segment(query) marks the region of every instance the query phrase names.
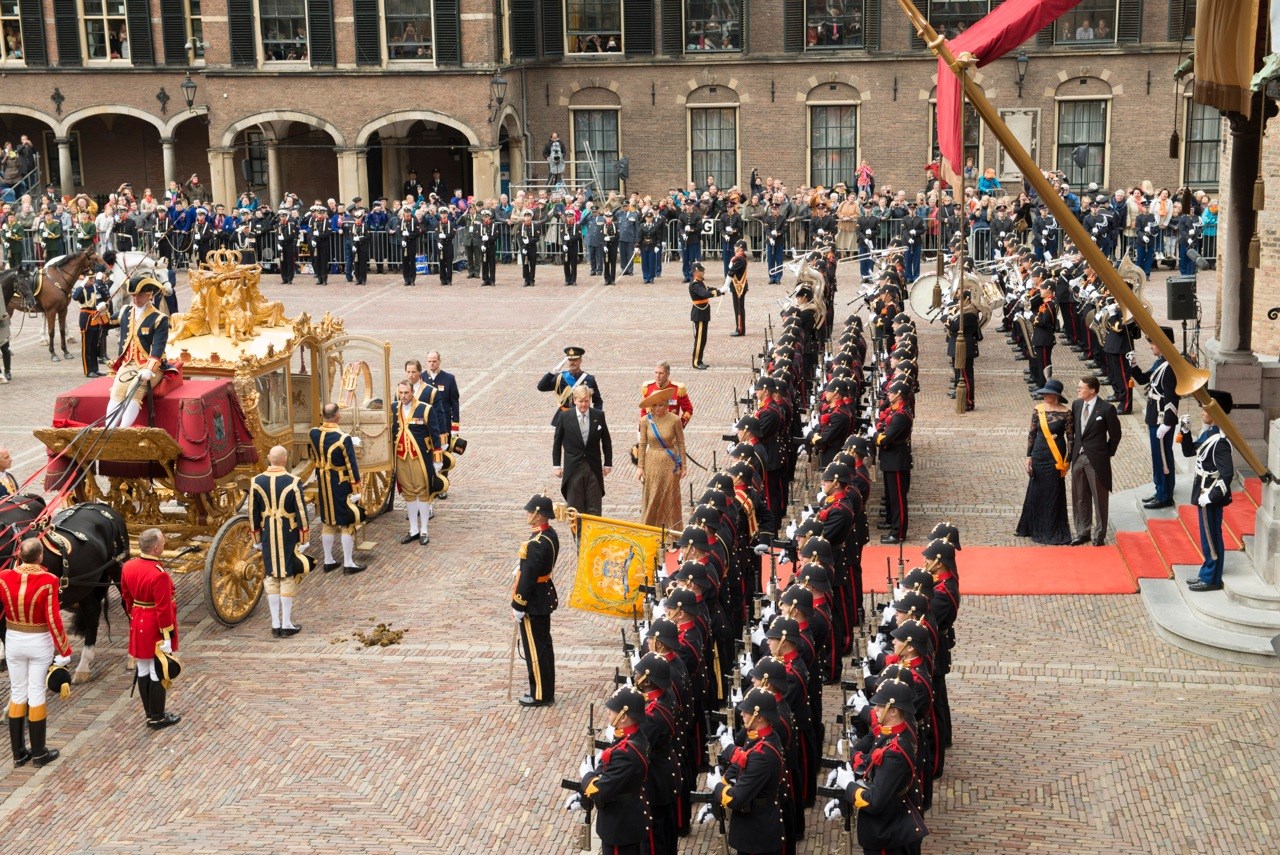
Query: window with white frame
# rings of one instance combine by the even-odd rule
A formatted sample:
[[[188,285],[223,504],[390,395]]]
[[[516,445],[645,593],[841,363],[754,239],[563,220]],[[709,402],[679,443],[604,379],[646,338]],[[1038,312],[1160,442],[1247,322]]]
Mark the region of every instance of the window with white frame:
[[[929,18],[930,22],[938,33],[947,38],[954,38],[987,14],[989,10],[989,0],[931,0]]]
[[[863,0],[806,0],[806,50],[817,50],[843,48],[861,48],[864,44],[863,17]]]
[[[433,57],[433,0],[385,0],[385,28],[387,43],[387,58],[392,61],[403,60],[431,61]]]
[[[834,105],[824,106],[814,105],[810,108],[810,186],[832,187],[843,181],[849,187],[856,186],[857,154],[857,105]]]
[[[187,6],[187,34],[189,40],[194,40],[194,48],[189,50],[189,54],[194,61],[204,59],[203,21],[202,6],[202,0],[186,0]]]
[[[1055,25],[1055,43],[1060,45],[1065,44],[1080,44],[1087,45],[1112,44],[1116,41],[1115,27],[1118,0],[1084,0],[1079,5],[1059,18]]]
[[[744,4],[738,0],[685,0],[685,51],[689,53],[719,51],[742,51],[742,24],[741,15]]]
[[[1222,115],[1216,108],[1187,100],[1188,107],[1184,165],[1184,184],[1190,187],[1216,187],[1219,182],[1219,173]]]
[[[128,36],[125,0],[82,0],[83,41],[87,60],[116,60],[129,58]]]
[[[691,178],[701,186],[710,176],[719,187],[733,187],[737,182],[737,171],[736,108],[730,107],[692,108],[689,115],[691,156],[690,160]]]
[[[305,0],[259,0],[259,12],[264,61],[302,61],[308,59],[309,45]]]
[[[24,57],[23,40],[21,26],[19,6],[19,0],[0,0],[0,62],[22,62]]]
[[[622,0],[565,0],[566,53],[608,53],[621,52],[623,43],[622,22]]]
[[[589,176],[587,164],[594,160],[601,190],[613,190],[620,186],[615,166],[620,154],[619,137],[619,111],[615,108],[572,109],[573,123],[573,141],[575,156],[575,177],[581,181]]]
[[[1107,139],[1107,116],[1108,102],[1104,100],[1067,100],[1058,102],[1058,131],[1057,135],[1056,168],[1067,175],[1067,182],[1074,187],[1081,187],[1095,182],[1098,186],[1105,186],[1105,170]],[[1075,161],[1074,152],[1082,147],[1084,166],[1078,166]]]
[[[982,167],[981,158],[981,120],[974,105],[965,99],[962,123],[964,168],[966,179],[976,180]],[[929,101],[930,140],[930,162],[937,162],[941,156],[938,141],[936,100]]]

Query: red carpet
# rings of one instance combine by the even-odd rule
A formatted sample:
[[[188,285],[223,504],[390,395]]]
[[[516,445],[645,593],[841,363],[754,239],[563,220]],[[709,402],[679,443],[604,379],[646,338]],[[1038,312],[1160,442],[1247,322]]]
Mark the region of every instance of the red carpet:
[[[1244,481],[1245,491],[1256,506],[1260,507],[1262,500],[1262,483],[1260,478],[1246,478]]]
[[[1189,536],[1198,548],[1199,540],[1199,513],[1197,507],[1190,505],[1179,505],[1178,510],[1178,515]],[[1239,538],[1228,525],[1224,525],[1223,531],[1224,547],[1230,551],[1237,551],[1243,549],[1243,545]],[[1226,520],[1225,510],[1229,510],[1236,503],[1227,507],[1224,511],[1224,524]],[[1250,514],[1256,509],[1250,508]],[[1251,504],[1246,501],[1246,505]]]
[[[1117,545],[1130,572],[1134,579],[1147,578],[1170,578],[1170,570],[1147,531],[1136,532],[1118,532],[1116,536]]]
[[[1198,526],[1196,535],[1197,541],[1193,542],[1181,520],[1152,519],[1148,521],[1148,529],[1167,567],[1177,564],[1198,565],[1204,561],[1198,546]]]
[[[1127,594],[1136,592],[1137,587],[1118,548],[1113,545],[1098,547],[1088,545],[1077,547],[1064,546],[990,547],[966,546],[956,555],[963,595],[1008,595]],[[885,558],[889,558],[893,576],[896,581],[898,552],[895,547],[867,546],[863,553],[864,585],[877,592],[885,591]],[[905,569],[909,570],[920,563],[920,545],[904,550]]]
[[[1233,496],[1233,503],[1224,509],[1224,525],[1242,542],[1243,536],[1250,536],[1255,534],[1257,508],[1245,492],[1235,492]]]

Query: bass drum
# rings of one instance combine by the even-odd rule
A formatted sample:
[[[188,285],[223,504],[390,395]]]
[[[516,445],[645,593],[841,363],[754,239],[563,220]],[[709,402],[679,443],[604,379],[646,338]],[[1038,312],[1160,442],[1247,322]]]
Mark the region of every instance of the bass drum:
[[[927,273],[918,278],[909,288],[907,300],[914,314],[923,319],[930,320],[936,316],[933,301],[934,285],[940,281],[943,302],[956,302],[958,295],[954,295],[954,282],[951,277],[945,276],[940,280],[936,273]],[[975,306],[979,307],[981,324],[985,326],[990,316],[990,307],[987,303],[981,282],[974,274],[966,272],[963,286],[973,294]]]

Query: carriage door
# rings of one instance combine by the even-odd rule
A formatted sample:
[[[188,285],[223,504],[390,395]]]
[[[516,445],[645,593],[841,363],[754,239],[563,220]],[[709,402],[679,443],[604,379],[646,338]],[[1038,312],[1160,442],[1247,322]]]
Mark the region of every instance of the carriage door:
[[[391,440],[392,390],[390,383],[390,343],[363,336],[343,335],[326,342],[319,347],[320,360],[316,365],[316,372],[322,386],[321,400],[336,402],[339,406],[338,424],[345,431],[361,439],[362,445],[357,451],[357,460],[362,472],[387,471],[392,465]]]

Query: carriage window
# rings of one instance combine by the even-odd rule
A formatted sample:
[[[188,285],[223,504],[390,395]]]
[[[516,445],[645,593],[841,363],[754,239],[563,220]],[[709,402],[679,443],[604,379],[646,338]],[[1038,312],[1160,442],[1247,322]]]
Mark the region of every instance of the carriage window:
[[[255,381],[258,395],[258,413],[264,432],[275,433],[291,428],[289,410],[288,385],[286,374],[287,368],[281,367],[274,371],[257,377]]]

